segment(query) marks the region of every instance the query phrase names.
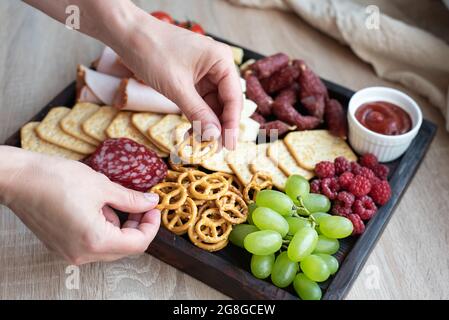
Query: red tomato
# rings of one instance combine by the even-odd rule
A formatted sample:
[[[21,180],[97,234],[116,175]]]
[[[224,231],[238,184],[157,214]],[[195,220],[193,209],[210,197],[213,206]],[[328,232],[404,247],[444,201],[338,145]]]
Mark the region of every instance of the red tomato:
[[[174,19],[167,13],[163,11],[155,11],[151,13],[152,16],[162,21],[167,22],[171,24],[175,23],[174,22]]]
[[[205,33],[205,32],[201,25],[195,22],[191,21],[184,21],[186,22],[181,22],[176,25],[189,30],[196,33],[204,35]]]
[[[192,31],[196,33],[198,33],[204,35],[205,33],[205,32],[201,25],[197,23],[193,22],[191,22],[190,29]]]

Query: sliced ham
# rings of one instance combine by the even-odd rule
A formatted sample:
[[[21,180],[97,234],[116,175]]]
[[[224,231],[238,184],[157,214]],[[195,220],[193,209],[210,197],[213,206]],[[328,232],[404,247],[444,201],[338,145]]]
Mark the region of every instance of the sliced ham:
[[[167,114],[179,114],[181,112],[177,105],[167,98],[149,86],[145,85],[134,79],[130,78],[131,79],[123,79],[121,82],[113,103],[114,106],[120,109],[136,111],[144,111]]]
[[[83,86],[78,93],[77,102],[87,102],[97,104],[101,104],[102,102],[87,86]]]
[[[134,73],[126,67],[119,56],[109,47],[105,47],[101,55],[93,64],[97,71],[103,73],[117,77],[122,78],[130,78]]]
[[[93,94],[104,104],[108,105],[112,105],[116,92],[120,85],[121,79],[89,69],[83,65],[79,65],[77,71],[77,97],[81,97],[81,92],[83,87],[88,87]]]

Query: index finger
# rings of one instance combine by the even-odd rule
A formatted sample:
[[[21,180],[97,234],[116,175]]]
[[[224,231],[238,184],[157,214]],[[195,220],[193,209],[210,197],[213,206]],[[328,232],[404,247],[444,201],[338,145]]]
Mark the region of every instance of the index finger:
[[[227,149],[233,150],[236,146],[239,130],[240,117],[243,104],[243,97],[240,80],[233,62],[232,65],[226,65],[225,74],[218,82],[218,88],[219,98],[223,105],[223,111],[221,117],[223,143]]]

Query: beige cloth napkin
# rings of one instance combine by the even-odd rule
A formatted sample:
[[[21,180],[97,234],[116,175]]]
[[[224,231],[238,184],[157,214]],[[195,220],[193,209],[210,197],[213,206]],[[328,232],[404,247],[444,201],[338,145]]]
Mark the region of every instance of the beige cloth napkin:
[[[380,77],[397,82],[425,97],[434,105],[440,109],[446,119],[446,129],[449,130],[449,46],[443,41],[428,32],[392,18],[380,12],[378,29],[368,28],[366,23],[369,16],[366,5],[362,5],[355,0],[228,0],[230,3],[261,8],[275,8],[294,11],[297,15],[314,27],[347,45],[363,60],[371,64]],[[383,6],[389,2],[382,1]],[[371,4],[377,2],[371,0]]]

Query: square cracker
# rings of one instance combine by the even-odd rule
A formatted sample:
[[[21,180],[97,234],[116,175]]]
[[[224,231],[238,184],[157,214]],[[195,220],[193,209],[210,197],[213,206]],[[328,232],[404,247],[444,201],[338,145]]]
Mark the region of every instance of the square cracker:
[[[42,153],[50,155],[59,156],[68,159],[75,160],[79,160],[84,159],[85,155],[66,149],[40,139],[37,135],[35,131],[36,127],[41,123],[39,122],[30,122],[22,127],[20,131],[21,139],[21,145],[23,149],[35,152]]]
[[[118,109],[110,106],[101,107],[90,117],[82,124],[82,130],[89,136],[101,142],[107,139],[106,130],[118,112]]]
[[[258,145],[253,142],[239,142],[236,147],[234,151],[229,151],[225,158],[229,166],[240,181],[244,186],[250,183],[253,174],[250,169],[250,165],[256,156],[261,155],[265,155],[267,150],[268,144],[260,144]]]
[[[272,143],[271,143],[267,151],[267,156],[288,176],[295,174],[299,175],[303,177],[309,181],[314,175],[314,171],[307,170],[298,165],[296,161],[290,153],[283,141],[284,140],[278,140]]]
[[[163,115],[149,112],[141,112],[139,113],[134,113],[132,116],[132,123],[140,132],[143,135],[157,147],[158,147],[160,154],[163,154],[163,158],[164,157],[168,156],[168,152],[163,148],[160,147],[157,142],[152,140],[148,133],[149,128],[150,128],[162,119]]]
[[[138,143],[143,145],[152,150],[155,151],[158,156],[163,157],[168,154],[163,153],[149,140],[136,129],[132,124],[131,118],[133,113],[128,111],[120,111],[115,117],[111,123],[106,130],[106,133],[109,138],[128,138]]]
[[[151,127],[148,131],[148,133],[152,140],[153,141],[157,142],[157,145],[170,152],[175,151],[175,128],[184,121],[180,115],[173,114],[169,114],[164,116],[161,120]]]
[[[46,141],[67,149],[83,154],[92,154],[95,150],[95,146],[91,145],[66,133],[61,129],[60,125],[60,121],[69,114],[71,109],[64,107],[56,107],[51,109],[47,115],[39,125],[37,126],[36,131],[37,135],[42,139]]]
[[[284,139],[285,144],[292,155],[303,168],[310,170],[314,170],[316,164],[322,161],[332,161],[339,156],[343,156],[350,161],[356,161],[357,157],[356,156],[345,140],[332,135],[326,130],[311,130],[309,131],[302,131],[290,132]]]
[[[229,151],[227,149],[223,148],[221,150],[217,152],[212,156],[202,161],[200,164],[202,167],[207,169],[213,171],[223,172],[231,174],[233,173],[232,169],[229,167],[225,159]]]
[[[256,157],[250,165],[250,169],[252,173],[262,172],[266,172],[270,174],[272,178],[273,184],[276,188],[280,190],[284,190],[287,179],[287,177],[271,159],[266,156],[260,156]]]
[[[93,138],[86,134],[82,129],[82,124],[96,112],[101,108],[98,105],[90,103],[77,103],[71,110],[66,117],[61,120],[60,125],[63,131],[77,138],[95,146],[99,146],[100,141]]]

